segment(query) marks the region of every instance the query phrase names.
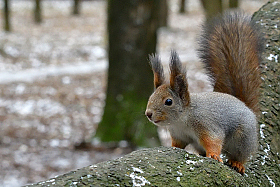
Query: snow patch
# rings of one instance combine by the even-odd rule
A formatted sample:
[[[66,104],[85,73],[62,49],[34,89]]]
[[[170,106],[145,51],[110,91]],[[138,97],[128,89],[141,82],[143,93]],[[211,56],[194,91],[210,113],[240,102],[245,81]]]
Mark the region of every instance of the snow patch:
[[[134,171],[140,173],[144,173],[141,169],[133,167],[132,166],[133,170]]]
[[[261,124],[260,127],[260,134],[261,138],[263,138],[264,140],[265,136],[263,130],[264,130],[265,124]]]
[[[38,68],[32,68],[30,69],[13,72],[9,71],[2,71],[0,74],[0,84],[8,84],[14,82],[33,82],[39,79],[43,79],[49,76],[69,75],[82,74],[88,74],[102,71],[106,69],[108,65],[106,61],[104,60],[105,61],[93,62],[79,63],[79,65],[71,65],[57,66],[53,66]],[[62,81],[67,84],[70,81],[66,79]]]
[[[133,168],[133,172],[128,176],[131,177],[133,184],[133,186],[137,187],[142,186],[146,186],[144,185],[149,184],[151,183],[142,176],[139,176],[135,173],[144,173],[141,169],[133,167],[131,168]]]
[[[198,162],[196,161],[188,160],[187,159],[186,164],[196,164]]]
[[[265,164],[266,160],[268,157],[267,155],[269,155],[270,147],[270,145],[266,143],[267,148],[264,149],[264,152],[267,154],[260,157],[263,159],[261,163],[263,166]]]
[[[270,145],[266,143],[267,147],[268,148],[264,149],[264,152],[268,155],[269,154],[268,151],[270,151]]]
[[[275,62],[278,62],[279,57],[278,53],[277,55],[272,54],[271,53],[269,57],[266,58],[271,61],[274,59],[275,59]]]
[[[0,107],[4,107],[8,109],[11,113],[15,113],[19,114],[23,116],[32,115],[36,115],[40,116],[49,117],[59,114],[63,115],[64,114],[66,113],[66,110],[64,106],[58,102],[53,101],[49,99],[29,100],[26,101],[20,100],[15,101],[11,100],[6,100],[0,99]]]
[[[178,173],[181,177],[182,175],[182,173],[178,171],[177,170],[177,175]]]
[[[266,174],[265,174],[269,181],[272,185],[274,187],[276,186],[272,179]]]

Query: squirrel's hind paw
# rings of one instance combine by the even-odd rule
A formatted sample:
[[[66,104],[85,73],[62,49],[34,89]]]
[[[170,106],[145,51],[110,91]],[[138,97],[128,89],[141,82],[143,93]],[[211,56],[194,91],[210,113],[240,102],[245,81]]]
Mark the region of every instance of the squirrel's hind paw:
[[[229,159],[226,164],[234,169],[238,172],[243,175],[245,172],[245,168],[243,164],[241,162]]]

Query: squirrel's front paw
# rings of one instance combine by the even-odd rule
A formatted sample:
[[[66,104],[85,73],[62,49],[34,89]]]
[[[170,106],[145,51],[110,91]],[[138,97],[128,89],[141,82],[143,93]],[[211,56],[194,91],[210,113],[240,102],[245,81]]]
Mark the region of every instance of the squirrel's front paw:
[[[219,155],[209,153],[209,154],[206,155],[207,157],[212,158],[222,163],[223,163],[223,162]]]
[[[238,172],[243,175],[245,172],[245,167],[244,166],[241,162],[229,159],[226,164],[233,168],[234,169]]]

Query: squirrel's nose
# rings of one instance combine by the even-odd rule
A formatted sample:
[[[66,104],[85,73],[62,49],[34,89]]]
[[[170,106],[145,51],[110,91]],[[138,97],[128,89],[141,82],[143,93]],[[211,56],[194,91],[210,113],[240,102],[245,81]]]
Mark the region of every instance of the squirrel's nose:
[[[152,117],[152,112],[150,110],[146,110],[145,114],[150,120]]]

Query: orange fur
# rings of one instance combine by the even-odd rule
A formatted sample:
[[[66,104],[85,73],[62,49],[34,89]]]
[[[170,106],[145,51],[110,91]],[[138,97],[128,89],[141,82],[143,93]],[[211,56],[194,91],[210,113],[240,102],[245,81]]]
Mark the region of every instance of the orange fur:
[[[208,135],[209,134],[205,134],[200,137],[200,142],[202,146],[203,146],[206,151],[206,157],[212,158],[220,162],[223,162],[221,158],[220,157],[223,142],[219,139],[218,138],[214,138]]]
[[[229,159],[227,163],[229,165],[233,168],[237,170],[239,173],[244,174],[245,172],[245,168],[243,164],[243,163],[233,160]]]
[[[263,47],[261,45],[262,41],[260,33],[249,17],[245,17],[241,14],[227,14],[227,16],[221,18],[219,17],[215,19],[204,27],[204,32],[201,37],[200,42],[200,56],[206,67],[208,75],[211,77],[215,92],[227,93],[236,97],[242,101],[257,114],[259,110],[258,108],[259,90],[261,82],[259,69],[259,65],[261,60],[260,55]]]
[[[175,139],[171,137],[172,143],[172,147],[175,147],[183,149],[186,147],[186,143],[183,143],[182,141]]]

